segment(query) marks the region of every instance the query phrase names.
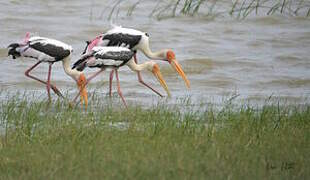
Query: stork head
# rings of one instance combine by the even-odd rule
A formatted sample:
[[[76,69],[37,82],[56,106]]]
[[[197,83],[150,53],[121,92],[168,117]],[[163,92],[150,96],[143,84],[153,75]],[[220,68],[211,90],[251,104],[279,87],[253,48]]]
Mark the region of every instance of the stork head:
[[[30,38],[30,32],[27,32],[23,40],[21,41],[23,42],[18,43],[14,43],[10,44],[7,48],[8,48],[8,56],[12,55],[13,59],[16,59],[16,57],[20,57],[21,56],[20,52],[21,52],[20,48],[26,46]]]
[[[185,82],[187,87],[190,88],[190,83],[185,74],[181,66],[178,62],[175,57],[175,53],[171,50],[169,49],[164,51],[164,59],[170,63],[170,64],[178,73],[183,79]]]
[[[153,74],[157,79],[166,92],[167,92],[169,98],[171,96],[170,92],[166,83],[160,71],[160,69],[158,65],[153,61],[149,61],[148,64],[149,62],[148,70],[152,72]]]
[[[8,56],[12,55],[12,58],[15,59],[17,58],[15,57],[20,57],[21,56],[20,52],[16,51],[18,50],[16,49],[20,47],[20,44],[16,43],[14,43],[10,44],[7,48],[8,48]]]
[[[97,36],[95,39],[94,39],[90,41],[86,41],[86,45],[87,44],[82,54],[84,54],[92,50],[94,48],[92,47],[99,46],[101,44],[102,40],[102,35]]]
[[[85,105],[85,109],[87,109],[88,103],[88,98],[87,94],[86,85],[87,81],[85,76],[84,73],[77,71],[75,71],[79,73],[77,73],[71,77],[76,81],[79,92],[80,97],[81,101],[81,105],[83,108],[83,102]]]

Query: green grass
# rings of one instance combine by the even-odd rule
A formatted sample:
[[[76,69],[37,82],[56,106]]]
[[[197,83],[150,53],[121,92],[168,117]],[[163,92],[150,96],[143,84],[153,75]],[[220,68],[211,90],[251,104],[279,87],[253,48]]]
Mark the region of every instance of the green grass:
[[[150,107],[131,106],[128,110],[119,110],[117,106],[103,105],[93,99],[93,105],[86,113],[77,108],[69,108],[67,104],[59,101],[55,102],[48,108],[44,100],[29,100],[18,95],[1,102],[0,157],[0,179],[208,179],[306,179],[310,177],[309,165],[310,125],[310,106],[306,105],[301,106],[293,105],[281,106],[277,104],[267,104],[259,108],[254,108],[249,106],[239,107],[226,106],[221,109],[215,108],[210,105],[204,110],[194,111],[189,105],[185,113],[180,110],[181,105],[170,107],[163,105],[158,105]]]

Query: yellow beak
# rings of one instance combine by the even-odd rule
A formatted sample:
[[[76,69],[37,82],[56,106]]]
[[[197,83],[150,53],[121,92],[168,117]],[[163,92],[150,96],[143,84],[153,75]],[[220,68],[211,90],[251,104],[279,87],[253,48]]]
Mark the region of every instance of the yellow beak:
[[[171,95],[169,91],[168,87],[164,79],[163,80],[163,76],[162,76],[158,65],[156,63],[153,67],[152,72],[154,75],[158,80],[162,87],[164,88],[168,95],[169,98]]]
[[[85,77],[84,74],[81,74],[79,77],[78,82],[77,80],[77,85],[79,90],[81,101],[81,105],[83,109],[83,101],[85,104],[85,110],[87,110],[88,103],[88,99],[86,87],[86,82],[87,82]]]
[[[173,68],[174,68],[183,79],[185,81],[187,88],[190,88],[190,83],[185,74],[181,66],[176,59],[170,59],[169,62]]]

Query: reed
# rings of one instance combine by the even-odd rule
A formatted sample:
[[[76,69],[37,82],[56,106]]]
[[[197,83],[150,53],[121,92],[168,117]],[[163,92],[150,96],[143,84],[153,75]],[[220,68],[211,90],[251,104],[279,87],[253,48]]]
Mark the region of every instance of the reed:
[[[152,16],[160,19],[178,16],[198,16],[196,15],[205,16],[224,16],[228,14],[239,19],[240,18],[245,18],[254,13],[256,15],[272,15],[277,13],[292,16],[304,16],[308,17],[310,13],[310,2],[302,0],[239,0],[235,0],[231,2],[224,1],[220,0],[176,0],[172,1],[159,1],[160,3],[153,9]],[[222,9],[216,11],[213,9]],[[222,8],[225,6],[226,10]]]
[[[310,13],[310,2],[303,0],[234,0],[232,1],[216,0],[157,0],[153,8],[149,14],[149,17],[154,17],[159,20],[181,16],[200,16],[205,17],[230,16],[239,19],[243,19],[249,16],[261,16],[277,14],[281,14],[287,16],[292,16],[309,17]],[[102,19],[106,17],[106,20],[117,19],[121,16],[131,17],[138,8],[138,6],[146,2],[139,0],[131,0],[129,1],[119,0],[117,1],[109,1],[103,9],[98,17],[93,11],[94,5],[93,3],[91,4],[89,18],[91,20],[95,18]]]
[[[137,105],[133,105],[127,110],[105,104],[95,95],[91,96],[92,103],[88,111],[84,112],[77,108],[69,108],[65,102],[56,101],[48,108],[45,99],[30,99],[24,94],[9,96],[0,103],[0,179],[148,179],[228,179],[249,179],[254,177],[258,179],[306,179],[310,177],[309,165],[310,111],[310,105],[282,105],[278,103],[268,103],[260,108],[246,104],[241,106],[235,107],[230,103],[220,108],[215,107],[210,102],[208,106],[194,110],[189,99],[182,99],[183,103],[172,106],[167,106],[161,103],[147,108]]]

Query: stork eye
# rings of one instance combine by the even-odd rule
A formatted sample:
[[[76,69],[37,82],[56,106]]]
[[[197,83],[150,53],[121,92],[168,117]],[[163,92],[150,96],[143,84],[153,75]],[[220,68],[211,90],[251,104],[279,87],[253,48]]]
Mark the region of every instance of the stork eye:
[[[144,34],[148,37],[149,37],[149,34],[147,33]]]

